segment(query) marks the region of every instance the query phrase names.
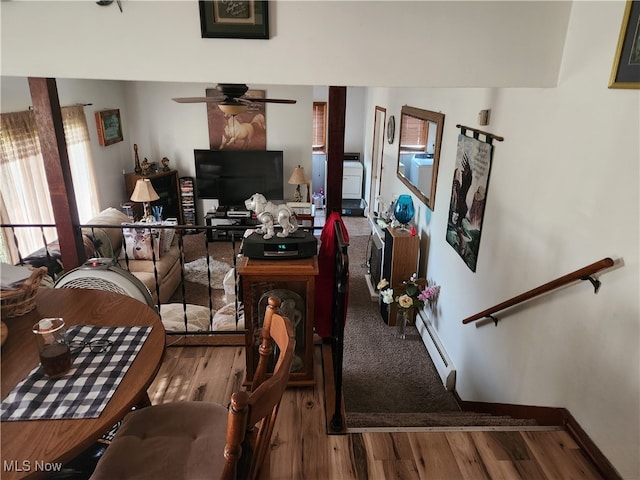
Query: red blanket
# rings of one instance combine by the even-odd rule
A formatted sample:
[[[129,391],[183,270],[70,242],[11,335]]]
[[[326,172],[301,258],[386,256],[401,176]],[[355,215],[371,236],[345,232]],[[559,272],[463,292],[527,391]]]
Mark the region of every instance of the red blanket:
[[[338,220],[345,242],[349,241],[348,233],[339,213],[334,211],[328,218],[322,231],[320,239],[321,242],[318,255],[319,274],[316,280],[316,287],[314,324],[317,334],[323,338],[327,338],[332,336],[332,311],[334,303],[335,285],[335,254],[337,246],[335,236],[335,221]],[[342,322],[346,322],[346,308],[345,317]]]

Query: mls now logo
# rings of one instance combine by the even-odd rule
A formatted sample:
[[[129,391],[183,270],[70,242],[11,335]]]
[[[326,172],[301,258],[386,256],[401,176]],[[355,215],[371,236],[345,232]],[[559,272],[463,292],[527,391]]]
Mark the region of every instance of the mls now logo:
[[[8,472],[30,472],[34,471],[39,472],[57,472],[62,470],[63,463],[59,462],[51,462],[37,461],[33,462],[29,460],[20,461],[16,460],[3,460],[3,471]]]

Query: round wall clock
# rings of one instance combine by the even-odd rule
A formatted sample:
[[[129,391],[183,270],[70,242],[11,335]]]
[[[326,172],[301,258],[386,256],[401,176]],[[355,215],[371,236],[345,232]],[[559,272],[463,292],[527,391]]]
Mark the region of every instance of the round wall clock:
[[[389,144],[392,144],[394,140],[395,132],[395,118],[393,115],[389,117],[387,125],[387,139]]]

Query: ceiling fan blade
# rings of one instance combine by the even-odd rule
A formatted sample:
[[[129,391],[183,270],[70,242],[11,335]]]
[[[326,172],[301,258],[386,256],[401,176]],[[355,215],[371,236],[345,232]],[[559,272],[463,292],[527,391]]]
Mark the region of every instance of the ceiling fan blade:
[[[221,97],[179,97],[177,98],[173,98],[172,100],[178,103],[219,103],[225,99]]]
[[[296,100],[286,99],[280,99],[258,98],[250,98],[244,97],[246,98],[252,102],[257,103],[269,103],[290,104],[296,104],[297,102]]]
[[[218,96],[194,97],[181,97],[173,98],[172,100],[179,103],[219,103],[237,101],[235,102],[250,103],[265,103],[288,104],[294,104],[298,101],[289,99],[275,99],[251,97],[245,95],[238,97],[216,95]]]

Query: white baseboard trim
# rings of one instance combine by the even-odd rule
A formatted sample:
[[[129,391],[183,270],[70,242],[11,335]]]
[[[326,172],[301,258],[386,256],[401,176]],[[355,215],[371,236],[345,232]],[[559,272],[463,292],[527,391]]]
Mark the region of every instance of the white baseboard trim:
[[[370,293],[370,300],[373,302],[378,302],[379,296],[378,292],[375,289],[372,284],[371,277],[369,273],[365,274],[365,281]]]
[[[430,321],[423,312],[419,312],[416,318],[416,327],[438,372],[445,387],[449,392],[455,390],[456,370],[444,348],[433,326]]]

